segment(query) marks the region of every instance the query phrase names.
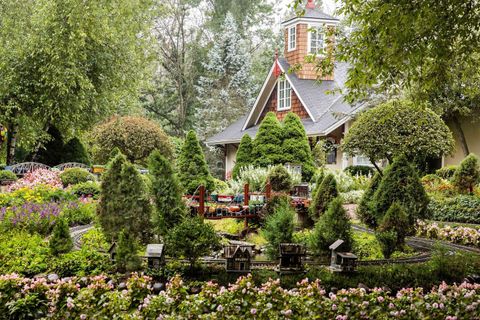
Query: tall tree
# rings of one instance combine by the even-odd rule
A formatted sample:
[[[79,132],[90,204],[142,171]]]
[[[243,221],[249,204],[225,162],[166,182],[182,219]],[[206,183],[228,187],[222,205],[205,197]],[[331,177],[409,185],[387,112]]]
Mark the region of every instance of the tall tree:
[[[197,112],[197,130],[200,140],[204,140],[210,136],[224,129],[246,112],[252,103],[252,90],[250,78],[250,69],[251,63],[245,42],[240,36],[236,22],[232,15],[228,13],[220,31],[215,38],[212,49],[208,53],[207,61],[204,66],[205,68],[205,75],[200,78],[197,88],[198,92],[198,98],[201,106]]]
[[[120,105],[128,105],[137,99],[137,95],[147,73],[150,36],[148,31],[151,26],[154,0],[137,0],[126,2],[118,0],[111,1],[103,0],[54,0],[24,1],[1,1],[0,6],[0,19],[2,26],[0,33],[0,108],[1,120],[7,127],[9,132],[7,161],[12,162],[17,136],[33,126],[40,132],[44,131],[52,124],[62,130],[88,127],[101,117],[109,113]],[[27,137],[37,140],[34,134]]]

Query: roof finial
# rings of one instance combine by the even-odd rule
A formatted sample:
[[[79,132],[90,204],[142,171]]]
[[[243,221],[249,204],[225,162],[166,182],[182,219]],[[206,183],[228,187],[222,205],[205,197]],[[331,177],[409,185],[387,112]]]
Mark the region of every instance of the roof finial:
[[[315,9],[315,5],[314,0],[308,0],[307,3],[306,8],[309,9]]]

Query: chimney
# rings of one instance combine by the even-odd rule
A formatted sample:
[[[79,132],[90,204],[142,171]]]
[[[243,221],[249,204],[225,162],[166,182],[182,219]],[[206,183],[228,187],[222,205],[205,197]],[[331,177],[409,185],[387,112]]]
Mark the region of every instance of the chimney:
[[[315,5],[314,0],[308,0],[307,3],[306,8],[309,9],[315,9]]]

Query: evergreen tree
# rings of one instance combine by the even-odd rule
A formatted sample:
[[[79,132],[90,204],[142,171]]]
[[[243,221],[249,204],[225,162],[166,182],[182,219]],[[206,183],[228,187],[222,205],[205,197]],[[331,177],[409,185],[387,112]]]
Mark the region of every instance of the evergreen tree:
[[[246,133],[242,138],[240,142],[239,148],[236,155],[236,162],[232,172],[232,178],[235,179],[237,178],[241,168],[242,168],[253,163],[252,151],[252,141],[251,137]]]
[[[90,159],[86,149],[83,143],[76,137],[74,137],[67,142],[64,146],[63,149],[62,162],[66,163],[69,162],[76,162],[85,164],[90,166]]]
[[[338,193],[337,183],[333,175],[334,174],[328,174],[323,180],[315,193],[310,206],[309,210],[310,216],[313,220],[317,220],[327,209],[331,201],[337,197],[339,192]]]
[[[281,164],[283,163],[282,143],[283,138],[282,128],[274,112],[268,112],[262,121],[259,128],[255,139],[253,142],[253,147],[254,165],[262,167],[266,167],[270,165]]]
[[[316,167],[323,167],[326,165],[327,161],[327,157],[326,144],[325,140],[319,140],[315,145],[312,151],[313,160]]]
[[[469,154],[460,164],[454,175],[453,180],[454,184],[461,193],[468,193],[473,194],[474,188],[478,183],[480,179],[480,170],[477,156],[473,154]]]
[[[408,215],[409,224],[412,230],[417,219],[422,218],[426,218],[428,212],[427,208],[429,201],[428,197],[420,180],[416,170],[407,160],[405,156],[401,156],[396,158],[390,166],[384,171],[384,175],[377,190],[374,195],[373,202],[375,217],[377,223],[381,221],[388,210],[393,203],[397,202],[403,206]]]
[[[397,245],[397,233],[393,230],[387,230],[389,231],[384,231],[376,232],[375,235],[380,245],[382,253],[385,259],[389,259],[392,253],[394,252]]]
[[[284,120],[283,131],[283,142],[282,147],[284,158],[284,162],[287,163],[302,165],[302,175],[303,181],[310,181],[315,171],[315,166],[312,153],[304,126],[299,117],[294,112],[289,112]]]
[[[231,13],[227,13],[226,17],[221,29],[214,41],[214,45],[208,54],[208,62],[204,65],[205,71],[205,76],[200,77],[198,88],[198,98],[201,105],[200,109],[197,111],[198,123],[197,131],[202,141],[214,134],[223,130],[229,125],[238,119],[239,115],[246,113],[253,102],[252,98],[253,92],[250,76],[250,56],[245,43],[239,34],[237,25]]]
[[[395,201],[390,207],[381,222],[379,229],[381,232],[390,231],[395,231],[397,238],[396,245],[399,247],[403,246],[406,237],[411,231],[407,215],[402,205]]]
[[[376,228],[377,224],[375,217],[374,207],[373,200],[374,195],[383,177],[377,172],[373,177],[367,189],[363,195],[359,205],[357,209],[357,213],[361,221],[371,228]]]
[[[290,192],[293,186],[292,178],[287,169],[282,165],[277,165],[271,169],[271,170],[268,174],[267,179],[270,183],[273,191],[280,192]]]
[[[342,250],[349,251],[351,250],[353,242],[351,231],[351,224],[346,211],[343,207],[343,202],[341,198],[337,197],[331,201],[325,214],[323,214],[315,224],[314,230],[311,236],[309,243],[310,248],[314,253],[319,255],[329,251],[329,246],[338,239],[345,241],[342,245]]]
[[[60,131],[54,126],[50,126],[47,132],[50,137],[47,143],[42,147],[32,156],[32,160],[50,166],[54,166],[60,164],[62,160],[64,149],[64,144],[62,135]]]
[[[178,159],[179,180],[184,190],[189,194],[193,194],[200,185],[204,185],[208,190],[213,190],[214,186],[214,180],[210,173],[201,147],[194,131],[189,131],[185,139],[185,141]]]
[[[57,221],[53,230],[53,233],[49,241],[49,246],[50,250],[53,255],[57,255],[62,253],[66,253],[72,250],[73,246],[73,241],[71,237],[67,221],[63,218],[59,218]]]
[[[268,242],[267,249],[267,255],[272,259],[276,259],[278,256],[279,245],[282,243],[288,243],[292,242],[294,229],[294,218],[295,212],[289,202],[282,202],[280,206],[278,206],[273,214],[267,217],[263,232],[264,236]]]
[[[153,223],[157,232],[164,235],[176,225],[181,222],[185,215],[186,209],[185,205],[182,200],[182,194],[178,180],[169,161],[158,151],[154,151],[149,158],[149,172],[152,183],[152,191],[155,203],[155,212],[153,216]]]
[[[138,247],[137,240],[133,237],[126,230],[121,230],[119,234],[117,243],[115,263],[118,271],[121,272],[129,272],[138,271],[141,266],[141,258],[137,255]]]

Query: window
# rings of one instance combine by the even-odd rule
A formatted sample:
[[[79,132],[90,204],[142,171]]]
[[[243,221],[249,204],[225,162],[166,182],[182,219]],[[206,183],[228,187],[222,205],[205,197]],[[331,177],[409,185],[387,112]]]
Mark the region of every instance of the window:
[[[310,39],[309,46],[309,53],[312,54],[322,54],[326,46],[324,27],[313,27],[309,28],[309,35]]]
[[[370,161],[368,157],[362,155],[358,155],[353,158],[353,164],[355,165],[372,166],[374,165],[370,162]]]
[[[295,26],[288,28],[288,51],[291,51],[296,49],[296,26]]]
[[[277,110],[280,111],[287,110],[291,108],[291,93],[292,91],[290,83],[286,79],[284,80],[279,80],[278,85],[278,99]]]

